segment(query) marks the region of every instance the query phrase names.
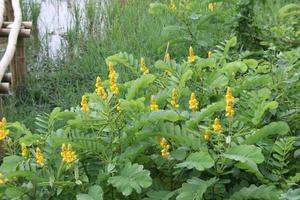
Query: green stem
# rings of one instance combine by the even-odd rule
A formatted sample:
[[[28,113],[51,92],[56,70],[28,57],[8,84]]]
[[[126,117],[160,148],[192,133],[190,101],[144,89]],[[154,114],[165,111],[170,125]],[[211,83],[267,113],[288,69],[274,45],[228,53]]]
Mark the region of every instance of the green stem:
[[[60,176],[64,166],[64,162],[62,161],[61,161],[57,174],[56,179],[59,180]]]

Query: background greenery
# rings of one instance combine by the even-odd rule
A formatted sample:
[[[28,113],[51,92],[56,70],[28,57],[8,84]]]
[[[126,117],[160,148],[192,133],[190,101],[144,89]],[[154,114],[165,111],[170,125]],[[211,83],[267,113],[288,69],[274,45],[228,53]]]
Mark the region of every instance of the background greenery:
[[[67,40],[56,58],[50,57],[45,40],[38,38],[37,28],[28,43],[28,57],[29,74],[26,86],[14,97],[5,97],[5,114],[9,123],[4,126],[2,122],[0,131],[9,129],[11,133],[2,140],[6,152],[0,167],[1,175],[0,180],[8,179],[5,184],[0,185],[0,196],[9,199],[114,199],[175,200],[230,199],[290,200],[299,199],[300,113],[300,50],[299,46],[300,24],[300,6],[297,1],[287,0],[236,0],[214,1],[184,0],[166,1],[116,0],[106,3],[90,0],[85,3],[85,13],[73,7],[74,25],[64,36]],[[108,89],[111,84],[107,76],[107,62],[112,62],[118,75],[119,96],[113,95]],[[235,118],[226,118],[225,113],[225,93],[228,85],[233,89]],[[65,164],[60,155],[63,143],[72,144],[78,159],[70,163]],[[39,4],[32,2],[24,3],[24,18],[32,19],[35,25],[39,12]],[[107,90],[109,99],[103,100],[95,92],[95,79],[99,74],[103,80],[103,85]],[[43,168],[36,163],[36,147],[41,148],[45,159]],[[189,100],[194,91],[200,107],[191,112]],[[82,94],[87,95],[89,112],[80,109],[79,105]],[[144,56],[150,74],[143,74],[140,69],[139,58]],[[179,109],[171,106],[171,92],[176,87]],[[193,63],[187,63],[189,45],[193,47],[196,55]],[[159,111],[150,110],[151,95],[155,95]],[[214,129],[215,118],[219,118],[222,129],[221,133]],[[20,157],[21,145],[28,147],[27,155]],[[165,157],[161,152],[165,147],[170,155]],[[173,59],[163,60],[167,51]],[[208,9],[209,4],[213,5],[213,10]],[[168,145],[162,143],[163,137]],[[208,56],[210,50],[213,56]]]
[[[209,13],[207,9],[208,1],[196,1],[188,8],[175,14],[166,10],[153,15],[148,4],[159,1],[143,0],[128,0],[124,4],[117,0],[113,0],[108,3],[91,0],[87,1],[85,11],[86,19],[78,8],[74,8],[75,26],[68,30],[65,36],[67,43],[62,47],[58,58],[49,57],[46,43],[47,37],[38,39],[37,20],[40,10],[38,1],[23,1],[23,10],[24,20],[33,20],[33,37],[27,41],[26,46],[28,50],[26,57],[28,69],[28,74],[26,87],[22,88],[15,97],[2,97],[4,102],[3,113],[11,121],[18,120],[31,127],[37,113],[41,111],[49,112],[54,107],[58,106],[64,109],[79,102],[81,94],[85,91],[92,89],[91,78],[99,74],[106,76],[107,72],[104,60],[108,55],[124,51],[129,52],[138,57],[142,56],[146,57],[146,61],[162,58],[169,42],[169,49],[172,55],[179,60],[187,54],[186,46],[192,45],[197,53],[202,56],[215,45],[227,39],[232,35],[237,35],[239,43],[238,50],[256,50],[268,48],[258,43],[263,41],[265,45],[276,43],[278,49],[288,48],[281,37],[285,31],[291,31],[287,27],[293,22],[278,18],[278,10],[284,5],[298,2],[291,0],[282,0],[278,1],[268,0],[259,1],[249,0],[239,0],[216,1],[218,5],[223,5],[215,12]],[[294,40],[288,44],[297,47],[297,37],[292,38],[288,35],[286,40]],[[127,79],[131,76],[125,68],[122,78]],[[169,0],[160,1],[168,4]],[[270,27],[275,27],[273,33]],[[181,2],[177,1],[179,7]]]

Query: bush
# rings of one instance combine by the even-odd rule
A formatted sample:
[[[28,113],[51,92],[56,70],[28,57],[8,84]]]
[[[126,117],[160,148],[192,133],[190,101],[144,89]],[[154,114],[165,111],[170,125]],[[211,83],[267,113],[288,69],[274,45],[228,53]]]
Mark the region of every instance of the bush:
[[[290,98],[288,94],[299,90],[298,74],[300,53],[296,50],[284,53],[277,57],[277,63],[271,63],[264,59],[256,60],[242,55],[230,56],[228,51],[238,43],[234,36],[213,52],[209,52],[208,58],[199,56],[191,47],[185,60],[179,62],[165,55],[165,60],[159,60],[152,64],[142,59],[138,60],[125,52],[110,56],[106,60],[110,79],[103,81],[98,77],[96,83],[96,92],[83,94],[81,106],[63,111],[58,107],[49,114],[39,115],[36,119],[37,128],[33,133],[19,123],[0,123],[7,154],[0,168],[2,184],[0,188],[0,193],[3,199],[141,199],[176,199],[180,200],[193,199],[288,199],[298,195],[299,177],[299,126],[297,122],[299,118],[298,105],[293,99],[299,97],[297,93]],[[126,68],[132,72],[132,80],[122,80],[122,74],[117,72],[122,68]]]

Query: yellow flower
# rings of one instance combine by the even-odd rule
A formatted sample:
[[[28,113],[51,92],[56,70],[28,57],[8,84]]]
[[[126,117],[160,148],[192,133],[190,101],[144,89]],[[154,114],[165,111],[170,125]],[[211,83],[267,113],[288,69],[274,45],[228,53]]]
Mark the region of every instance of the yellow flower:
[[[164,137],[163,137],[159,139],[159,144],[161,147],[162,148],[167,148],[168,142]]]
[[[4,138],[9,134],[9,130],[3,129],[4,130],[0,130],[0,140],[6,139]]]
[[[195,93],[192,93],[190,97],[189,104],[189,106],[190,110],[195,111],[198,109],[198,104],[199,104],[196,98],[196,97]]]
[[[210,50],[208,53],[208,58],[212,58],[212,52]]]
[[[169,152],[170,146],[168,142],[165,138],[161,137],[163,138],[160,138],[159,144],[162,149],[161,151],[161,155],[165,158],[169,156],[170,154]]]
[[[9,131],[6,127],[7,123],[6,118],[2,118],[2,120],[0,122],[0,141],[6,138],[6,137],[9,133]]]
[[[27,147],[23,142],[21,145],[21,153],[22,157],[26,157],[27,155]]]
[[[216,132],[220,132],[222,127],[221,126],[220,120],[217,118],[215,118],[213,126],[214,131]]]
[[[145,63],[145,59],[142,57],[141,56],[140,63],[140,69],[143,73],[144,75],[149,73],[149,69],[147,67]]]
[[[232,90],[229,86],[227,89],[226,96],[226,117],[231,117],[229,118],[233,117],[234,113],[234,97],[232,93]]]
[[[164,59],[165,62],[170,62],[171,61],[171,57],[169,53],[166,53]]]
[[[214,2],[213,4],[212,2],[208,4],[208,9],[211,13],[212,12],[214,11],[216,7],[216,3]]]
[[[95,83],[96,91],[97,95],[103,99],[101,100],[106,100],[107,98],[107,94],[103,86],[101,78],[98,76],[96,80],[96,85]]]
[[[190,46],[189,50],[188,63],[192,64],[193,63],[195,62],[196,58],[193,48]]]
[[[115,71],[112,63],[110,61],[109,63],[109,73],[110,85],[110,89],[113,94],[117,95],[119,94],[119,90],[117,84],[117,75],[116,71]]]
[[[4,116],[0,122],[0,129],[2,129],[6,128],[7,121],[5,117]]]
[[[6,180],[1,172],[0,175],[0,185],[4,184],[7,180],[7,178]]]
[[[168,150],[166,149],[162,149],[161,151],[161,155],[165,158],[167,158],[170,154]]]
[[[156,111],[160,108],[158,106],[154,95],[151,96],[150,110],[152,111]]]
[[[171,100],[171,104],[174,108],[178,108],[179,106],[177,98],[178,98],[176,89],[174,88],[172,91]]]
[[[37,164],[42,167],[44,166],[44,157],[39,147],[36,148],[35,156]]]
[[[81,104],[81,108],[82,112],[88,112],[89,111],[88,104],[88,100],[86,96],[84,94],[82,97]]]
[[[171,0],[170,5],[171,10],[175,11],[177,9],[176,4],[176,0]]]
[[[74,162],[77,158],[76,153],[77,152],[73,151],[71,144],[68,144],[67,146],[64,144],[62,144],[61,156],[63,161],[63,162],[70,163]]]
[[[210,133],[206,130],[204,134],[204,140],[207,141],[210,139]]]

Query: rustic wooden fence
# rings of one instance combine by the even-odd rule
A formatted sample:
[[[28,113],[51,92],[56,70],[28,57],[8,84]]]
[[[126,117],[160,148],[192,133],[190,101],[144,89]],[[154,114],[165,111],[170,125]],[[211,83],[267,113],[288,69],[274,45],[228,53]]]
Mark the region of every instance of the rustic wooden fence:
[[[32,22],[22,22],[22,15],[21,8],[19,0],[0,0],[0,37],[7,38],[7,44],[5,52],[0,62],[0,95],[14,94],[17,89],[23,84],[26,73],[25,57],[24,50],[25,50],[24,43],[24,38],[29,37],[31,32]]]

